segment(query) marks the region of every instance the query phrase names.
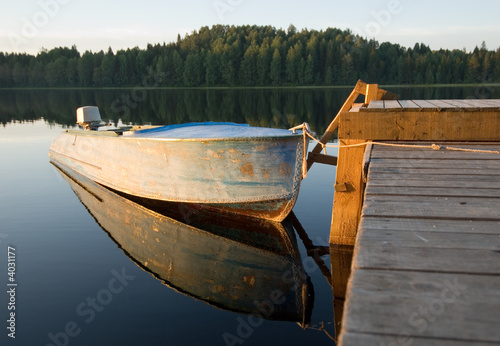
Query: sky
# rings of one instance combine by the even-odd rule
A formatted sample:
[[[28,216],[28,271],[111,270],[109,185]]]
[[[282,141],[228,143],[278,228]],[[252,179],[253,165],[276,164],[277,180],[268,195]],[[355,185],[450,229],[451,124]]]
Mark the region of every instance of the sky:
[[[239,25],[269,25],[279,28],[287,29],[291,23],[299,29],[323,30],[329,27],[351,30],[355,33],[369,39],[373,38],[381,43],[387,41],[411,48],[417,43],[424,43],[432,49],[465,49],[469,51],[485,42],[488,49],[495,50],[500,47],[500,0],[477,0],[473,1],[455,0],[342,0],[301,0],[176,0],[118,0],[24,0],[18,1],[0,0],[0,52],[37,54],[42,48],[69,47],[76,45],[80,52],[107,50],[110,46],[114,51],[136,47],[145,48],[148,43],[152,44],[175,41],[178,34],[184,36],[203,26],[211,26],[216,24]]]

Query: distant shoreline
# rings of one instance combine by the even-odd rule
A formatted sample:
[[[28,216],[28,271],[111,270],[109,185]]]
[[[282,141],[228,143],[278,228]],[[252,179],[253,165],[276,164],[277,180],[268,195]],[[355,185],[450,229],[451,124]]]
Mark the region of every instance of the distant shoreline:
[[[353,85],[336,85],[334,86],[240,86],[192,87],[172,87],[160,86],[151,88],[150,90],[274,90],[315,89],[319,90],[324,89],[352,89]],[[405,84],[381,84],[380,87],[389,88],[426,88],[430,87],[434,88],[455,87],[495,87],[500,86],[500,83],[465,83],[461,84],[417,84],[413,85]],[[132,90],[138,86],[124,86],[122,87],[28,87],[0,88],[0,91],[22,91],[35,90],[39,91],[48,90],[120,90]]]

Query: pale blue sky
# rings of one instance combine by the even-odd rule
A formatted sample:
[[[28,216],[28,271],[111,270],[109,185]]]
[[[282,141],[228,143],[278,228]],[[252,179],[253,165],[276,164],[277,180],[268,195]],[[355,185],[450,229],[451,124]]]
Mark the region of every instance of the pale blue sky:
[[[500,0],[461,1],[457,0],[359,0],[355,1],[311,0],[307,1],[287,0],[194,0],[190,1],[154,0],[128,1],[80,0],[26,0],[14,1],[0,0],[0,51],[37,53],[42,47],[49,49],[59,46],[70,46],[76,44],[80,52],[106,50],[110,45],[114,51],[136,46],[143,48],[149,43],[175,42],[178,32],[183,36],[203,26],[211,26],[215,24],[244,25],[269,25],[285,29],[292,23],[298,28],[323,29],[330,27],[349,29],[365,37],[374,38],[381,42],[388,41],[411,47],[417,42],[423,42],[432,48],[463,49],[472,50],[484,40],[490,50],[500,48]]]

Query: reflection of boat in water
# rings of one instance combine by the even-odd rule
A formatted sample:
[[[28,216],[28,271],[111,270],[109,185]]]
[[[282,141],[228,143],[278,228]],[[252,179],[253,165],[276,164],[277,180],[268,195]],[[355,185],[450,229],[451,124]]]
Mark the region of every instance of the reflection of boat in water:
[[[66,167],[53,162],[75,193],[100,225],[125,252],[132,260],[169,286],[182,293],[227,310],[249,314],[255,314],[273,320],[295,321],[304,327],[309,324],[314,297],[313,289],[308,276],[304,271],[292,227],[284,223],[276,223],[254,218],[240,218],[236,221],[234,215],[214,214],[202,208],[194,209],[188,205],[174,205],[167,209],[164,204],[160,206],[145,206],[124,197],[90,180]]]

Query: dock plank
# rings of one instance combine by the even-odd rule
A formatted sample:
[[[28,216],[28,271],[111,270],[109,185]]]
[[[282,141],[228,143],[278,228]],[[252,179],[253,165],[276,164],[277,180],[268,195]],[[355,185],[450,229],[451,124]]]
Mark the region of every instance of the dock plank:
[[[443,100],[430,100],[428,102],[436,106],[438,110],[444,110],[449,111],[458,110],[460,109],[456,107],[449,103],[448,103]]]
[[[463,99],[459,99],[461,100],[451,100],[452,102],[462,109],[470,111],[476,111],[480,110],[480,106],[479,106],[473,102]]]
[[[401,111],[403,108],[399,101],[395,100],[385,100],[384,103],[384,107],[386,110],[393,111]]]
[[[462,168],[479,170],[479,166],[483,169],[500,169],[500,160],[479,160],[475,159],[463,160],[428,160],[424,153],[416,153],[410,156],[409,154],[406,158],[384,159],[380,159],[372,158],[370,165],[375,165],[379,167],[414,168],[433,168],[437,170],[440,169],[460,169]]]
[[[425,174],[420,172],[415,172],[412,174],[403,175],[400,173],[382,173],[380,172],[370,180],[380,180],[399,179],[403,176],[405,180],[413,180],[436,181],[434,180],[443,181],[457,180],[464,181],[471,180],[481,182],[487,181],[492,182],[500,182],[500,172],[490,174],[490,175],[482,174],[484,175],[478,175],[472,174],[468,175],[460,174],[462,175],[450,174],[437,174],[429,173]]]
[[[443,99],[441,100],[430,100],[429,102],[436,104],[440,104],[444,105],[442,109],[447,109],[452,110],[453,108],[460,109],[466,108],[468,109],[491,110],[491,108],[499,108],[500,104],[499,100],[477,99],[469,99],[455,100]]]
[[[381,111],[379,110],[384,110],[384,101],[380,100],[372,100],[369,104],[367,108],[368,111],[374,110]]]
[[[487,142],[470,144],[471,143],[444,142],[419,142],[418,143],[412,142],[375,142],[374,145],[378,145],[376,144],[379,143],[377,151],[432,151],[432,145],[435,144],[439,145],[443,148],[439,150],[446,150],[446,147],[454,148],[471,149],[489,150],[496,151],[500,150],[500,145],[497,143],[491,143]],[[396,144],[395,146],[385,145],[383,144]],[[425,147],[427,148],[416,147],[416,145]]]
[[[493,234],[500,235],[500,221],[492,221],[470,220],[465,221],[461,220],[431,219],[394,218],[374,217],[364,217],[360,227],[365,230],[389,230],[401,232],[426,232],[430,231],[434,232],[455,233],[489,234]]]
[[[443,101],[448,103],[452,105],[457,108],[463,108],[464,106],[464,104],[458,100],[450,99],[446,99],[448,100],[443,100]]]
[[[447,340],[440,338],[433,338],[416,336],[414,335],[410,336],[403,332],[398,335],[389,335],[387,334],[383,335],[372,333],[357,333],[347,332],[341,336],[340,344],[361,345],[401,345],[424,346],[470,346],[470,341],[458,340]],[[485,342],[475,342],[474,346],[491,346],[493,343]]]
[[[489,105],[490,106],[495,107],[499,107],[500,109],[500,100],[498,99],[484,99],[483,101],[484,103]]]
[[[464,197],[471,197],[494,198],[500,198],[500,189],[480,188],[460,188],[452,189],[440,187],[405,187],[403,190],[401,187],[375,186],[371,186],[369,191],[366,196],[373,195],[419,196]]]
[[[477,170],[477,168],[465,168],[463,167],[459,170],[452,168],[418,168],[398,167],[394,167],[378,166],[372,165],[370,168],[371,172],[376,173],[389,173],[409,175],[416,174],[423,174],[446,175],[453,174],[457,176],[464,175],[474,177],[474,176],[489,175],[493,175],[500,174],[500,171],[497,169],[485,169]]]
[[[421,108],[426,111],[435,111],[439,110],[439,107],[429,101],[425,100],[412,100],[413,102]]]
[[[462,160],[467,159],[494,160],[500,159],[500,154],[495,150],[481,149],[476,150],[484,150],[491,151],[491,153],[481,152],[464,151],[436,150],[429,149],[419,150],[393,150],[377,151],[371,154],[373,159],[383,158],[381,159],[392,158],[409,159],[409,155],[415,155],[415,153],[422,155],[427,159],[447,159],[449,160],[458,159]],[[465,150],[474,150],[477,148],[462,148]]]
[[[378,230],[373,229],[369,231],[366,231],[362,239],[360,239],[359,246],[375,247],[391,249],[395,247],[403,249],[406,251],[410,248],[453,249],[476,250],[488,250],[495,251],[500,250],[500,237],[496,234],[482,234],[479,237],[477,233],[460,233],[452,232],[453,237],[450,233],[439,232],[435,232],[431,229],[424,231],[412,231]]]
[[[475,189],[473,188],[484,189],[500,189],[500,182],[479,182],[468,180],[439,181],[439,180],[430,181],[426,181],[405,179],[401,179],[393,179],[383,180],[373,179],[369,179],[369,183],[371,187],[377,186],[386,187],[398,187],[402,188],[409,187],[409,188],[418,187],[424,188],[429,187],[433,188],[436,187],[441,187],[445,186],[450,189],[466,188]],[[368,190],[367,192],[368,196],[370,193]]]
[[[500,307],[500,291],[496,288],[500,283],[500,276],[488,276],[410,271],[395,271],[358,269],[351,275],[350,288],[343,326],[344,332],[371,333],[379,335],[384,334],[414,338],[437,338],[445,341],[494,343],[500,341],[500,316],[498,312]],[[350,342],[343,340],[342,345],[359,345],[355,339]],[[355,316],[363,318],[349,318]]]
[[[500,254],[498,251],[485,249],[463,249],[435,248],[423,246],[419,247],[402,247],[398,248],[389,244],[384,246],[371,245],[365,248],[362,253],[355,257],[353,265],[357,268],[374,269],[395,271],[396,266],[398,271],[407,271],[462,274],[493,276],[500,276]],[[463,258],[467,258],[466,262]]]
[[[363,209],[363,215],[369,216],[396,217],[408,217],[458,219],[471,219],[500,220],[500,199],[493,198],[489,199],[473,197],[440,197],[418,196],[401,196],[367,195],[365,201],[365,206]]]
[[[421,107],[417,105],[417,104],[410,100],[400,100],[399,102],[404,110],[413,110],[411,111],[420,110],[421,108]]]
[[[491,108],[499,108],[486,100],[476,99],[467,99],[465,100],[461,100],[468,104],[472,107],[476,107],[480,109],[481,110],[485,109],[486,110],[491,110]]]

